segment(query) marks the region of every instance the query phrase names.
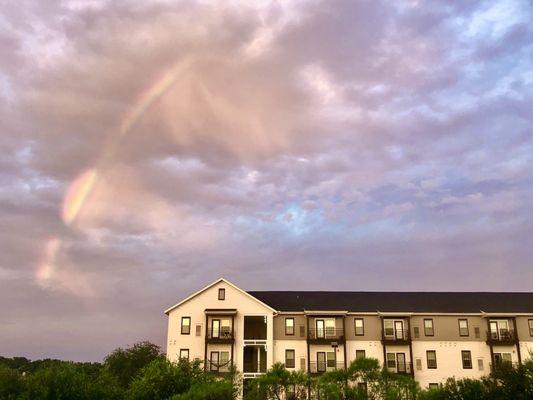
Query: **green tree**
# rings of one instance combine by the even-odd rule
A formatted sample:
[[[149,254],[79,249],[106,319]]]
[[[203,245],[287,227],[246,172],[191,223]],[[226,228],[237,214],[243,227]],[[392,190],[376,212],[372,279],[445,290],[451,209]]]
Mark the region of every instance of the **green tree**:
[[[173,363],[165,359],[156,359],[143,369],[131,384],[127,394],[127,399],[140,400],[164,400],[176,394],[181,394],[187,392],[193,384],[205,384],[211,382],[214,378],[202,370],[197,362],[190,363],[186,360],[181,360],[177,363]]]
[[[14,400],[18,398],[25,390],[25,381],[22,375],[18,370],[9,368],[3,365],[0,365],[0,400]]]
[[[135,377],[139,374],[142,369],[155,360],[162,360],[165,358],[159,346],[146,341],[134,344],[132,347],[125,349],[119,348],[115,350],[105,358],[104,363],[105,368],[114,376],[123,387],[128,387]]]

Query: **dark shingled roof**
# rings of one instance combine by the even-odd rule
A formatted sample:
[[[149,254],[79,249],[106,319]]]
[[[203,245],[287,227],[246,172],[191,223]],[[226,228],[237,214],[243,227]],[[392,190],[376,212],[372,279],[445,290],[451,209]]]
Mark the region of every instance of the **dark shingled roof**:
[[[533,293],[474,292],[334,292],[312,291],[250,291],[249,294],[278,311],[297,311],[310,310],[364,312],[417,312],[440,313],[477,313],[481,311],[489,313],[533,313]]]

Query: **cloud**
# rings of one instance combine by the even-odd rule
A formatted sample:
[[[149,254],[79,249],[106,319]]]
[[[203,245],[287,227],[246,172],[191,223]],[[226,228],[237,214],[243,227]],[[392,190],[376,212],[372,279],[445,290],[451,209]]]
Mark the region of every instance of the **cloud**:
[[[0,300],[10,310],[0,317],[0,354],[98,359],[114,347],[147,338],[164,345],[165,323],[161,310],[221,274],[248,289],[390,290],[457,289],[456,274],[462,274],[462,290],[529,290],[531,249],[526,238],[531,236],[533,189],[531,175],[533,156],[531,104],[533,97],[530,13],[527,2],[439,4],[337,1],[293,2],[157,2],[141,5],[134,2],[76,1],[22,2],[2,5],[0,50],[0,119],[4,122],[0,139],[0,285]],[[28,336],[36,319],[42,329],[38,339]]]

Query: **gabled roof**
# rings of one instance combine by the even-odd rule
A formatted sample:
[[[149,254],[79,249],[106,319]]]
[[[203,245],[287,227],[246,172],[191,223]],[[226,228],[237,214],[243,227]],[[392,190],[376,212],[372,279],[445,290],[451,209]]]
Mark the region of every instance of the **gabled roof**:
[[[164,313],[168,315],[171,311],[190,300],[195,297],[214,286],[222,282],[232,287],[246,296],[251,298],[265,307],[269,309],[273,312],[277,311],[269,305],[256,298],[249,293],[241,289],[235,285],[224,278],[220,278],[207,286],[198,291],[181,301],[165,310]]]
[[[288,291],[250,291],[249,294],[280,312],[286,311],[298,312],[316,310],[347,310],[351,312],[376,312],[453,313],[533,313],[533,293],[473,292],[358,292]]]

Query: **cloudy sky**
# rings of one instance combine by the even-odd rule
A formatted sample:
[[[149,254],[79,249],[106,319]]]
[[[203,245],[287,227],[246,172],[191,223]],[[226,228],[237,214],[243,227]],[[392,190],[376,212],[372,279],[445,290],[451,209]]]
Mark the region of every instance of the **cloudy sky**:
[[[443,2],[385,1],[163,1],[33,1],[12,0],[0,5],[0,355],[98,360],[113,349],[145,338],[164,346],[166,330],[165,308],[222,275],[246,289],[532,291],[533,285],[533,7],[530,1]]]

